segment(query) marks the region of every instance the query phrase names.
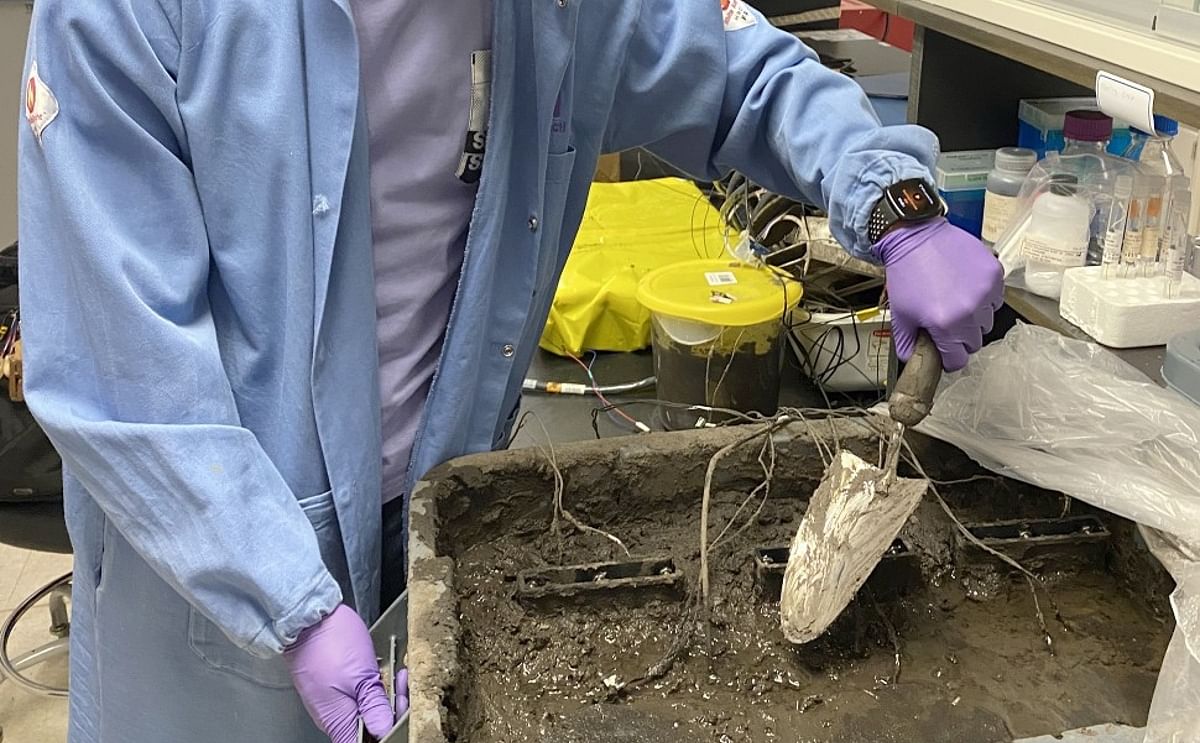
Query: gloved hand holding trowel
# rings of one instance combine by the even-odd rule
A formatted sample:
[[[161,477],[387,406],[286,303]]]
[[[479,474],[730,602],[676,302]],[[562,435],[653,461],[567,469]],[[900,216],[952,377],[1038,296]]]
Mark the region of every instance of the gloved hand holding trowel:
[[[898,225],[875,243],[875,251],[887,270],[887,283],[897,355],[907,364],[890,395],[889,408],[896,425],[881,469],[843,450],[826,471],[792,543],[781,601],[781,617],[784,634],[791,642],[804,643],[819,637],[848,605],[918,505],[927,488],[926,481],[897,479],[896,472],[905,430],[916,425],[928,415],[943,369],[954,371],[966,366],[968,355],[980,349],[984,334],[991,330],[993,314],[1003,301],[1002,275],[998,262],[978,240],[938,216],[916,225]]]

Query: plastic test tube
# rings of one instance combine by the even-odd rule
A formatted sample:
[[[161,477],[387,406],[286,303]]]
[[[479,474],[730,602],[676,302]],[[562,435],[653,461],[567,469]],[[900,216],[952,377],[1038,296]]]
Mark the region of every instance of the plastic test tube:
[[[1185,190],[1174,192],[1171,199],[1172,205],[1166,236],[1164,263],[1164,295],[1169,298],[1176,298],[1179,294],[1182,277],[1189,252],[1193,245],[1193,238],[1188,233],[1191,199],[1191,193]]]
[[[1160,239],[1166,230],[1166,222],[1169,218],[1169,208],[1167,203],[1170,195],[1166,190],[1167,184],[1166,179],[1156,176],[1146,178],[1149,192],[1146,201],[1144,231],[1139,259],[1138,259],[1140,275],[1149,276],[1155,273],[1156,264],[1160,259]]]
[[[1140,258],[1146,223],[1146,212],[1149,193],[1148,183],[1142,178],[1138,178],[1135,182],[1129,209],[1124,242],[1122,252],[1122,273],[1126,276],[1133,276]]]
[[[1133,176],[1117,176],[1114,191],[1106,222],[1102,254],[1103,276],[1106,280],[1116,276],[1121,260],[1133,189]]]

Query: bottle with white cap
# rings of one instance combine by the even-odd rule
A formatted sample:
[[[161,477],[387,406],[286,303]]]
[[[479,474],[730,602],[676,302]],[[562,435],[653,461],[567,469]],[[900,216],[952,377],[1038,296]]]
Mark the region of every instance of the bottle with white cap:
[[[1078,185],[1070,180],[1070,175],[1054,179],[1047,191],[1037,196],[1033,204],[1030,221],[1022,244],[1022,251],[1026,259],[1025,282],[1030,291],[1036,294],[1057,299],[1061,296],[1063,273],[1069,267],[1084,266],[1089,242],[1092,205],[1090,201],[1080,194]]]
[[[1030,149],[1015,147],[1004,147],[996,151],[993,169],[989,174],[986,187],[982,231],[982,241],[991,247],[1008,228],[1015,214],[1018,204],[1018,196],[1025,179],[1037,161],[1037,153]]]

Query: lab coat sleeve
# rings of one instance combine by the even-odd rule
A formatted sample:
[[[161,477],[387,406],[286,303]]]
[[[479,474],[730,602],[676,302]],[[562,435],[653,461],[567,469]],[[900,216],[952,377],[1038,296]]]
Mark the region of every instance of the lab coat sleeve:
[[[870,212],[886,187],[906,178],[930,178],[939,151],[935,135],[918,126],[882,127],[861,88],[851,78],[823,67],[816,54],[795,37],[771,26],[761,15],[738,0],[731,3],[748,11],[753,22],[725,25],[720,0],[641,0],[641,17],[628,41],[605,144],[607,152],[642,146],[696,176],[714,180],[735,168],[770,190],[826,207],[834,236],[856,256],[874,260],[866,233]]]
[[[55,98],[59,111],[39,136],[23,121],[19,140],[21,279],[28,405],[63,457],[65,468],[81,481],[113,526],[156,572],[240,646],[262,657],[278,652],[339,604],[342,591],[322,562],[314,530],[287,484],[250,431],[242,426],[221,360],[207,293],[211,259],[204,218],[186,155],[174,81],[178,45],[170,19],[153,0],[118,0],[102,3],[38,0],[26,66],[27,82],[35,69],[46,87],[34,86],[38,114]]]

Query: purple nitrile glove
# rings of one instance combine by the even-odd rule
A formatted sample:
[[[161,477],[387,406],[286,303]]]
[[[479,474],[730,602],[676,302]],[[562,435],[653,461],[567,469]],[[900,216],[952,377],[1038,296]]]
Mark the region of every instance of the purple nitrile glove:
[[[919,330],[927,330],[940,352],[945,371],[956,371],[966,366],[969,355],[982,347],[983,335],[992,329],[994,312],[1003,304],[1003,270],[995,256],[975,237],[941,218],[910,226],[899,226],[888,232],[873,248],[886,268],[887,291],[891,307],[893,334],[899,359],[907,361],[914,351]]]
[[[284,655],[296,688],[307,710],[320,729],[335,743],[356,743],[360,716],[371,735],[381,739],[391,731],[394,719],[381,677],[381,672],[368,629],[358,614],[344,604],[316,625],[303,631],[296,642],[285,650]]]
[[[409,710],[409,672],[407,668],[402,668],[396,674],[394,687],[395,693],[395,714],[397,721]]]

